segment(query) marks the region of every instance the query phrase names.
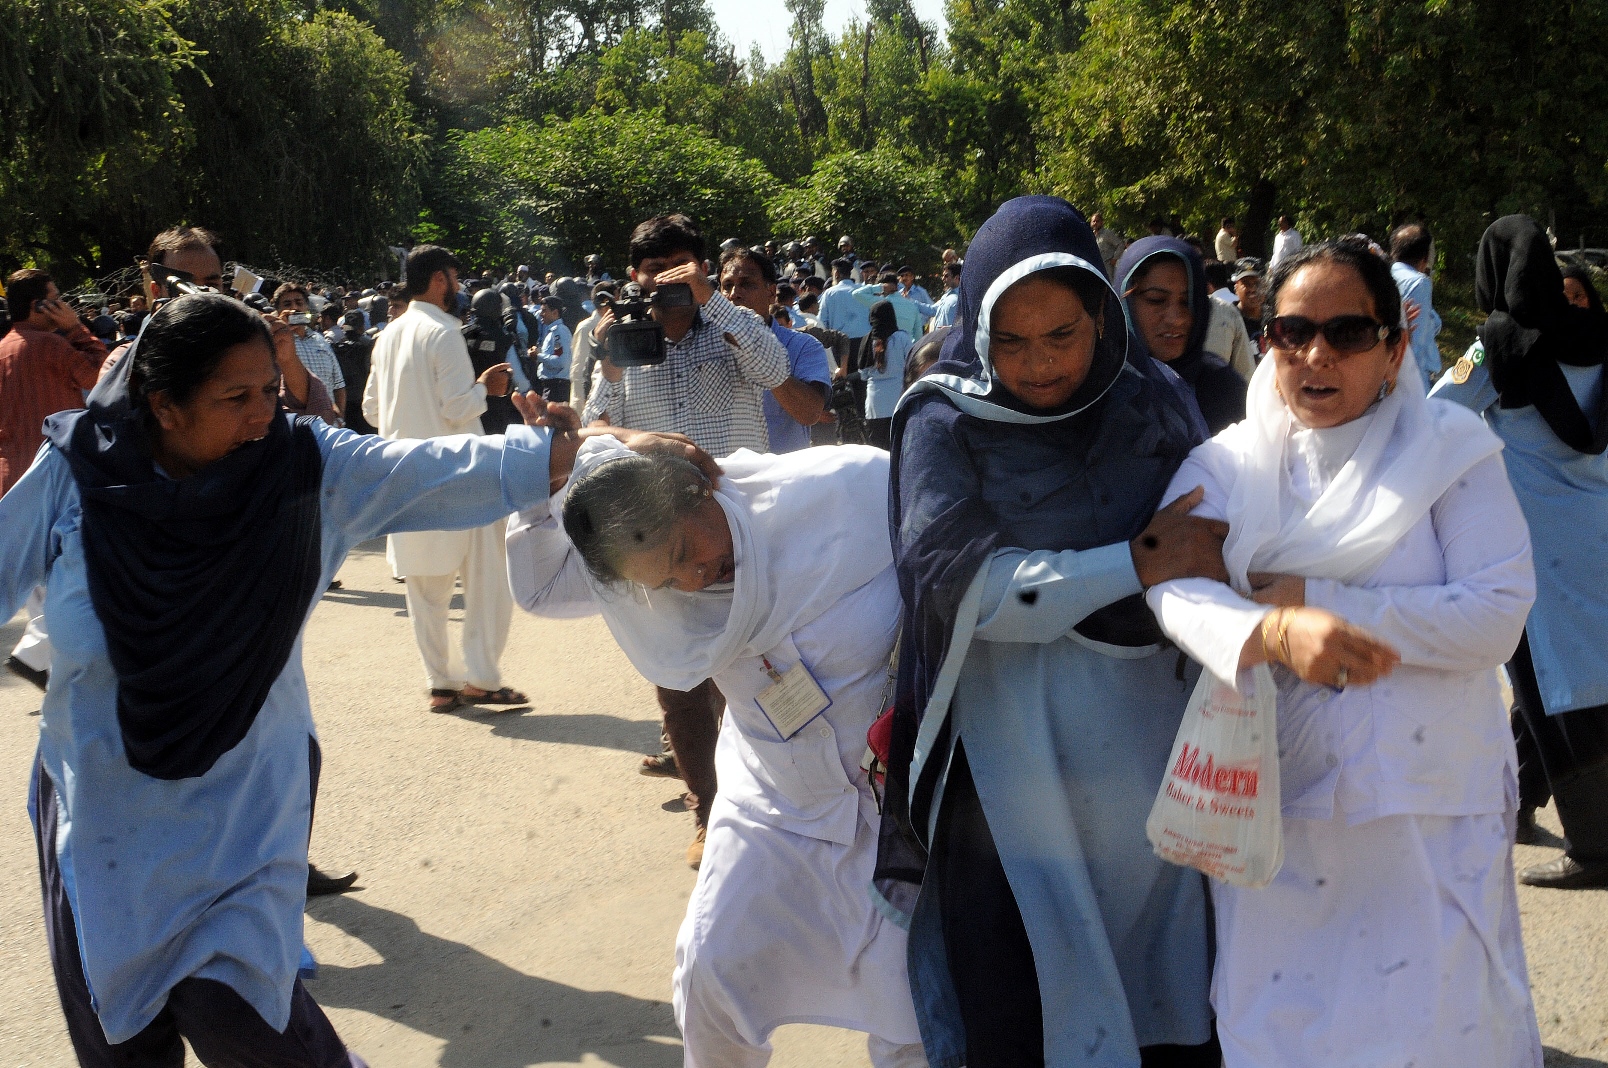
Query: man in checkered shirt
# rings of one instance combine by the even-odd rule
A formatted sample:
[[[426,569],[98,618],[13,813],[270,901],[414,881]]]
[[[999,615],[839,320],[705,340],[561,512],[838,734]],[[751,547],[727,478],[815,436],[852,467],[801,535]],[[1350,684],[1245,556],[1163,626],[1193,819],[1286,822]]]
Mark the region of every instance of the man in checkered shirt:
[[[760,317],[731,303],[709,284],[703,236],[694,222],[683,214],[652,217],[635,228],[630,241],[631,278],[650,294],[661,284],[682,283],[691,286],[696,307],[652,310],[666,335],[668,355],[663,365],[619,368],[606,358],[601,359],[602,379],[585,407],[584,422],[604,421],[625,428],[684,434],[711,456],[724,457],[741,448],[767,453],[769,444],[762,404],[763,393],[788,381],[789,363],[784,349]],[[604,338],[615,320],[611,309],[600,316],[594,330],[599,352],[606,352]]]
[[[320,380],[332,397],[335,411],[345,413],[346,385],[338,361],[331,346],[314,325],[296,325],[291,327],[299,360],[309,373]],[[299,283],[287,282],[276,288],[273,302],[276,311],[309,314],[308,289]]]
[[[681,433],[717,459],[744,447],[762,453],[770,450],[762,400],[764,392],[790,381],[788,354],[766,323],[752,311],[734,305],[710,284],[703,235],[694,222],[682,213],[650,218],[636,227],[630,239],[630,278],[650,294],[660,285],[682,283],[691,287],[695,307],[654,309],[651,314],[665,332],[668,356],[657,366],[619,368],[604,355],[600,362],[601,380],[585,406],[583,419],[633,429]],[[641,769],[644,774],[680,776],[686,784],[695,815],[696,835],[686,854],[694,869],[701,864],[707,819],[717,788],[714,753],[723,698],[710,679],[689,692],[656,688],[670,753],[646,756]],[[599,355],[606,353],[606,334],[615,321],[612,307],[600,313],[593,331]]]

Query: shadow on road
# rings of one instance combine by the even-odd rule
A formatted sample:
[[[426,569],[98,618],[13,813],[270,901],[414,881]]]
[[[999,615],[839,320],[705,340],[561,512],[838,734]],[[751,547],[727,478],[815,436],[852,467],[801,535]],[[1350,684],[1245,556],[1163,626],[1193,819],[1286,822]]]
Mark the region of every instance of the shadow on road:
[[[309,914],[364,942],[383,958],[382,963],[351,968],[324,965],[308,989],[322,1005],[360,1010],[398,1022],[442,1040],[441,1068],[519,1068],[539,1062],[580,1062],[587,1053],[620,1068],[675,1068],[682,1063],[682,1051],[670,1004],[606,991],[588,991],[524,974],[468,946],[425,933],[412,918],[347,897],[310,901]]]
[[[630,720],[594,713],[546,713],[534,712],[518,715],[508,714],[496,719],[492,731],[493,735],[528,741],[583,745],[635,753],[657,752],[660,746],[660,728],[656,722]]]
[[[394,591],[373,591],[344,587],[340,589],[328,590],[322,595],[324,599],[340,603],[361,607],[374,607],[391,609],[399,615],[406,614],[406,599],[402,588],[399,584]],[[456,591],[450,604],[450,610],[460,612],[464,610],[463,594]]]
[[[1576,1056],[1550,1047],[1544,1047],[1544,1060],[1545,1068],[1608,1068],[1608,1063],[1597,1059]]]

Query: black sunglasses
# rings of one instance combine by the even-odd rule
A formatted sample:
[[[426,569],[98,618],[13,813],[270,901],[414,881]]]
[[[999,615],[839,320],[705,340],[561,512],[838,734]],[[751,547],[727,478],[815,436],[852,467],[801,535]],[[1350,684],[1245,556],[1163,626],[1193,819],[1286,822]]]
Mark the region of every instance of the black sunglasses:
[[[1320,332],[1328,344],[1338,352],[1352,354],[1369,351],[1392,334],[1391,328],[1368,316],[1360,315],[1340,315],[1320,323],[1303,316],[1278,316],[1267,322],[1266,333],[1271,343],[1278,348],[1288,350],[1305,349]]]

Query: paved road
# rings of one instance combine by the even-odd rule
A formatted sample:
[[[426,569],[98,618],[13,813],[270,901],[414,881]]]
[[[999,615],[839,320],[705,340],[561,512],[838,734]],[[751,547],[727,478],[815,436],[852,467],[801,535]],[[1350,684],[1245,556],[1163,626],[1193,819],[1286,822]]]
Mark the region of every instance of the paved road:
[[[659,733],[651,690],[629,667],[598,620],[549,623],[516,613],[506,661],[507,681],[532,695],[528,711],[439,717],[424,712],[424,681],[404,611],[401,585],[391,582],[378,544],[355,553],[341,574],[346,589],[326,595],[306,635],[305,663],[326,758],[312,847],[315,864],[362,872],[361,892],[312,902],[306,939],[324,967],[311,989],[349,1043],[377,1068],[516,1068],[547,1064],[675,1068],[682,1055],[668,1000],[674,938],[694,877],[680,859],[692,827],[671,783],[635,774],[636,754],[654,749]],[[42,936],[34,847],[23,806],[37,727],[37,692],[0,672],[0,855],[13,859],[0,870],[0,1067],[66,1068],[74,1063],[61,1024]],[[1548,894],[1521,889],[1521,904],[1548,1064],[1608,1066],[1608,892]],[[860,1038],[823,1028],[785,1028],[776,1038],[778,1068],[835,1068],[868,1064]],[[8,651],[21,632],[17,619],[0,628],[0,651]],[[1551,855],[1547,849],[1523,848],[1521,864]]]

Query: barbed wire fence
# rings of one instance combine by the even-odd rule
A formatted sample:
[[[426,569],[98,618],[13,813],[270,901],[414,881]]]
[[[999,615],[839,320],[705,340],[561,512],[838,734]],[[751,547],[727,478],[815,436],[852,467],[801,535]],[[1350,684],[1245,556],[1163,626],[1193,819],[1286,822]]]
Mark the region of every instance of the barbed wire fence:
[[[273,289],[286,282],[299,283],[315,291],[326,288],[331,290],[348,284],[348,279],[336,277],[327,272],[279,262],[268,265],[255,265],[231,260],[224,265],[223,277],[227,285],[239,267],[264,280],[261,289],[266,296],[272,297]],[[106,308],[111,301],[145,293],[145,281],[140,267],[131,265],[85,281],[63,295],[82,307]]]

